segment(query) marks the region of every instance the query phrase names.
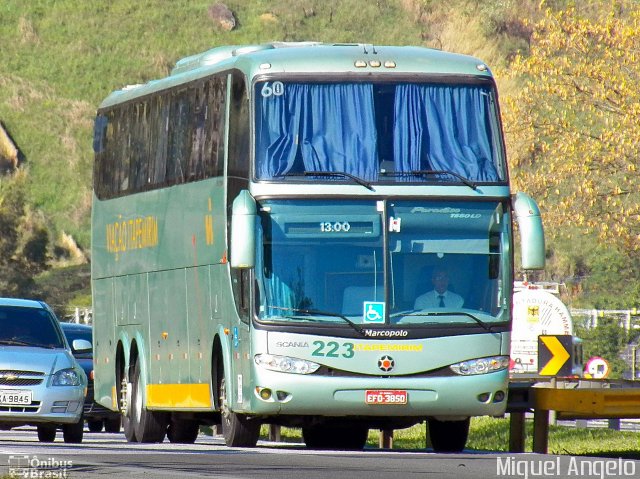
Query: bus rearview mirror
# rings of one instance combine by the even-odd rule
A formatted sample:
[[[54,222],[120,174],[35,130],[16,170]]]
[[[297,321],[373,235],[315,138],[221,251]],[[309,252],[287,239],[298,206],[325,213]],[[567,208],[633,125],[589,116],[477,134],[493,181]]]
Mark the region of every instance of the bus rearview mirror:
[[[520,231],[522,268],[525,270],[540,270],[545,268],[545,244],[543,226],[539,207],[533,199],[524,193],[518,192],[513,196],[512,201],[513,209],[518,225]]]
[[[253,268],[255,264],[255,230],[257,211],[255,199],[250,194],[247,190],[241,190],[233,202],[232,209],[231,229],[230,262],[232,268]]]

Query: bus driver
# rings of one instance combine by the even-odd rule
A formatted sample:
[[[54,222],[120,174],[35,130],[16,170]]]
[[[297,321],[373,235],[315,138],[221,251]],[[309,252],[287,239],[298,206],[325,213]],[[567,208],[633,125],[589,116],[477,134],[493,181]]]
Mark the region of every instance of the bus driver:
[[[448,272],[444,269],[440,267],[433,270],[432,281],[434,289],[419,296],[416,300],[413,308],[417,310],[439,308],[458,309],[463,306],[464,300],[460,295],[448,290],[449,280]]]

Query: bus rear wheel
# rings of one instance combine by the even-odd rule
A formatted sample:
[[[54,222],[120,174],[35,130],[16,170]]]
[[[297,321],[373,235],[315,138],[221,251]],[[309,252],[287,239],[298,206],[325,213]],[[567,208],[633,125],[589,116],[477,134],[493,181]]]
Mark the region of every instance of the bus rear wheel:
[[[442,453],[455,453],[462,452],[466,444],[468,436],[470,424],[470,418],[460,421],[441,421],[431,417],[428,421],[428,431],[432,446],[435,452]]]
[[[226,391],[226,380],[222,372],[219,388],[221,415],[222,431],[226,445],[230,447],[255,447],[259,438],[261,423],[256,419],[249,418],[245,415],[236,413],[230,410],[228,403],[228,397]]]
[[[365,446],[368,435],[368,428],[359,426],[316,425],[318,426],[302,427],[302,436],[307,447],[313,449],[329,449],[352,450],[362,450]]]
[[[142,382],[140,379],[140,362],[136,359],[133,371],[131,398],[131,404],[128,409],[130,422],[129,427],[133,427],[136,442],[146,443],[163,442],[167,428],[167,421],[166,414],[154,411],[147,410],[144,406],[143,399]]]
[[[132,400],[131,402],[132,392],[131,393],[132,385],[130,375],[130,368],[126,370],[120,363],[116,371],[116,393],[119,406],[121,422],[122,427],[125,437],[128,442],[136,442],[135,431],[134,426],[131,420]]]

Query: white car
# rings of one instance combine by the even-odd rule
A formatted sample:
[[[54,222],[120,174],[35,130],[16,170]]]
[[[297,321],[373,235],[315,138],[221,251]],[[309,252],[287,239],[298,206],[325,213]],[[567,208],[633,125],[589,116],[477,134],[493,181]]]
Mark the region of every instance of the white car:
[[[41,442],[51,442],[55,440],[57,428],[62,428],[64,441],[70,443],[81,443],[83,436],[83,407],[87,386],[87,377],[74,358],[54,312],[44,302],[0,297],[0,430],[26,425],[37,426],[38,438]],[[84,340],[76,340],[73,345],[75,350],[90,349],[92,344]]]

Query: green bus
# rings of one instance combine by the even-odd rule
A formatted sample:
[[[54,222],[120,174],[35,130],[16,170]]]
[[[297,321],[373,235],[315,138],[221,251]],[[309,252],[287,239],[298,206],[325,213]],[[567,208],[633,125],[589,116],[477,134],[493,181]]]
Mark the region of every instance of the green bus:
[[[506,407],[513,284],[514,219],[520,228],[523,269],[541,269],[544,264],[544,240],[539,208],[527,194],[510,192],[495,82],[488,67],[476,58],[418,47],[302,42],[220,47],[179,60],[169,76],[111,93],[98,108],[94,136],[95,163],[92,220],[92,285],[94,316],[95,397],[102,405],[121,412],[128,441],[191,443],[202,424],[220,424],[227,446],[255,447],[262,424],[299,428],[308,448],[363,448],[369,429],[394,430],[427,421],[431,442],[436,451],[461,451],[465,445],[471,416],[502,416]]]

